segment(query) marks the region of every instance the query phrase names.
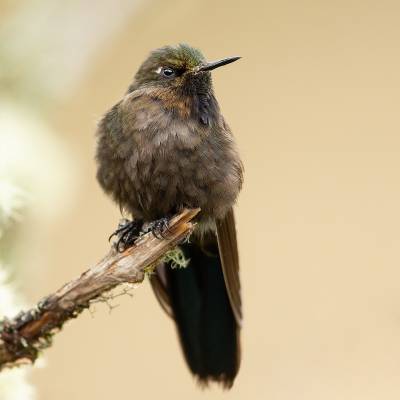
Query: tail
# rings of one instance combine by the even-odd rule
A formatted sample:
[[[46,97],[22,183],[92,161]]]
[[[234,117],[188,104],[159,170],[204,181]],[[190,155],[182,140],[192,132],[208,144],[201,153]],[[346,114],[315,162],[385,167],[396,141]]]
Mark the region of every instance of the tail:
[[[191,260],[186,268],[171,268],[167,264],[152,280],[153,287],[163,307],[175,320],[185,358],[190,369],[201,385],[206,385],[211,381],[216,381],[228,389],[232,386],[240,364],[240,352],[239,329],[234,316],[225,283],[216,237],[212,241],[212,245],[205,250],[195,243],[186,243],[181,246],[187,259]]]

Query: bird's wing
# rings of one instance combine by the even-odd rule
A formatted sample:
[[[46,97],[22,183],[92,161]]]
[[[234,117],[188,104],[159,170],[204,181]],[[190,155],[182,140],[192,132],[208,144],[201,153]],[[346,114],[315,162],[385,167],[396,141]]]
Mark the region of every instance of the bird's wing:
[[[223,219],[217,221],[217,235],[219,251],[226,288],[233,312],[238,326],[241,326],[242,318],[241,296],[240,291],[239,266],[239,259],[236,234],[235,221],[232,207]],[[165,270],[166,266],[161,263],[156,269],[150,280],[153,290],[161,306],[170,317],[174,318]]]
[[[226,286],[232,309],[236,319],[238,326],[241,326],[242,318],[242,312],[239,273],[239,259],[237,241],[234,215],[232,207],[223,219],[217,221],[217,235],[219,251]]]

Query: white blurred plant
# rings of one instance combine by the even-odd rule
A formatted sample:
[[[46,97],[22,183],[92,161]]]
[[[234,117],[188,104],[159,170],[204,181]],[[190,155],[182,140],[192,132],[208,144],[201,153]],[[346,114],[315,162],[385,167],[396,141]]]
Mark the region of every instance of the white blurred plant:
[[[34,387],[27,382],[27,373],[26,369],[20,369],[15,369],[2,372],[0,378],[0,398],[6,400],[33,400],[37,398],[36,393]]]
[[[4,234],[12,225],[18,221],[24,202],[24,196],[23,191],[2,177],[0,181],[0,242]],[[28,372],[25,367],[20,369],[6,370],[1,372],[0,377],[0,399],[15,400],[33,400],[37,397],[34,387],[30,385],[27,379]],[[9,275],[9,270],[0,258],[0,314],[1,318],[14,316],[23,307],[23,303],[17,293],[14,285],[10,282]]]
[[[0,248],[7,238],[7,253],[10,248],[18,249],[17,243],[10,241],[13,236],[6,233],[16,232],[22,217],[22,211],[28,215],[31,223],[39,220],[42,225],[55,220],[68,205],[79,187],[79,165],[72,152],[46,122],[46,113],[59,106],[63,99],[72,93],[87,71],[88,67],[107,41],[128,19],[142,0],[97,0],[61,2],[41,1],[13,2],[12,10],[0,16],[0,177]],[[34,388],[27,383],[27,369],[0,372],[0,400],[32,400],[36,398]],[[5,265],[6,254],[0,254],[0,317],[14,314],[24,307],[10,278],[17,264],[12,261]],[[55,167],[58,173],[52,173]]]
[[[0,178],[0,240],[2,236],[4,231],[7,227],[12,221],[17,221],[20,216],[19,212],[23,206],[24,200],[24,195],[23,191],[4,178]]]
[[[21,228],[24,215],[29,216],[30,221],[44,221],[55,220],[63,208],[68,207],[68,203],[76,189],[77,176],[76,167],[70,160],[68,149],[64,144],[37,115],[25,107],[16,104],[0,97],[0,252],[0,318],[15,316],[19,311],[27,308],[21,297],[17,292],[14,278],[16,268],[14,264],[13,253],[18,247],[18,242],[12,239],[19,237],[25,231]],[[33,400],[37,399],[35,387],[28,382],[29,367],[0,371],[0,400]],[[55,164],[57,167],[57,174],[49,173]],[[43,360],[38,360],[34,367],[43,365]],[[52,206],[57,203],[57,207]]]
[[[2,252],[0,256],[0,318],[15,316],[20,311],[27,308],[17,291],[15,281],[13,281],[15,269],[12,253],[17,247],[18,243],[14,240],[22,230],[20,229],[24,215],[43,221],[55,219],[60,210],[67,206],[72,194],[75,190],[76,174],[75,166],[70,162],[67,149],[64,145],[35,114],[27,109],[0,97],[0,248]],[[0,400],[36,400],[36,390],[28,381],[29,369],[25,367],[17,369],[0,371]],[[49,173],[54,165],[57,165],[57,175]],[[6,265],[5,259],[10,260],[11,265]],[[57,203],[57,207],[52,206]]]

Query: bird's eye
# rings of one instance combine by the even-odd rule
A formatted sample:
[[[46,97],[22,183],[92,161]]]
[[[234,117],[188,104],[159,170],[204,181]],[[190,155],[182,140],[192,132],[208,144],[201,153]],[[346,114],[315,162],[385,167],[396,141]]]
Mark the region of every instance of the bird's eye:
[[[165,77],[170,78],[175,76],[175,72],[172,68],[168,67],[165,67],[161,69],[161,75],[163,75]]]

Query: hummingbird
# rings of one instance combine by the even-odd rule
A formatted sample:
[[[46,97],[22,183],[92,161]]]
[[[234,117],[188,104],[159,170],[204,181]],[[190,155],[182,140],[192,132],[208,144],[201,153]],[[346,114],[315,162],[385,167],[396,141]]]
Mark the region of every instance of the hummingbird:
[[[97,179],[102,188],[133,219],[116,231],[125,246],[132,244],[145,223],[152,224],[153,233],[166,231],[168,217],[185,208],[200,208],[195,227],[189,242],[180,245],[184,255],[189,262],[187,268],[172,268],[169,262],[161,262],[150,279],[151,285],[161,306],[175,322],[183,353],[189,368],[200,385],[205,386],[211,382],[218,382],[225,388],[231,388],[239,369],[241,356],[240,345],[240,332],[242,321],[238,250],[233,206],[242,187],[243,167],[232,133],[221,113],[212,85],[211,71],[238,60],[241,57],[231,57],[208,63],[202,53],[197,49],[185,44],[166,46],[153,51],[140,67],[124,96],[100,120],[97,130]]]

